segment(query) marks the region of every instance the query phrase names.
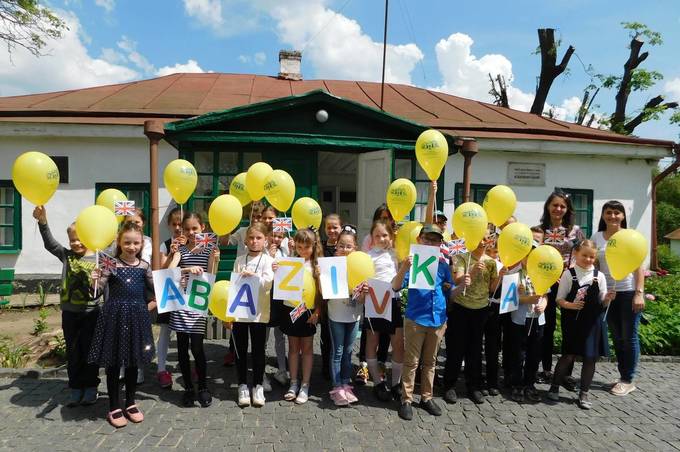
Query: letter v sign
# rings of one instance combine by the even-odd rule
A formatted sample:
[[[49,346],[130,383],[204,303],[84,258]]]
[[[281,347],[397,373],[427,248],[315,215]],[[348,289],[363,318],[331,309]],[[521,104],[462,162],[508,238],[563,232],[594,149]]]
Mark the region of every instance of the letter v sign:
[[[390,300],[391,291],[385,291],[382,301],[378,303],[378,298],[373,287],[369,287],[369,294],[371,301],[376,313],[381,315],[384,313],[385,309],[388,304]]]

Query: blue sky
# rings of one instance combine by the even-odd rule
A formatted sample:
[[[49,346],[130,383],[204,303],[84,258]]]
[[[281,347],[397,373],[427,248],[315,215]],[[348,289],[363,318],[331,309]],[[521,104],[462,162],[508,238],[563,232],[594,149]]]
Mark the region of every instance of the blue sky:
[[[277,51],[283,48],[303,49],[303,77],[379,80],[384,8],[383,0],[53,0],[48,4],[67,20],[72,30],[59,42],[50,43],[50,55],[38,60],[17,50],[10,64],[4,64],[8,59],[4,48],[0,52],[0,96],[78,88],[158,76],[176,71],[250,73],[275,75],[278,71]],[[562,118],[571,121],[583,89],[590,79],[580,61],[594,67],[594,72],[620,74],[628,52],[628,35],[619,22],[638,21],[663,34],[664,45],[644,48],[651,53],[643,67],[660,71],[666,77],[647,93],[631,96],[629,113],[658,93],[680,101],[680,7],[676,0],[659,0],[643,4],[628,0],[603,2],[579,0],[542,2],[525,0],[473,2],[391,0],[388,36],[388,79],[489,101],[487,72],[502,73],[510,80],[511,107],[525,110],[530,106],[540,65],[539,57],[533,53],[538,44],[536,28],[555,27],[563,43],[560,56],[568,44],[576,46],[576,55],[569,64],[570,73],[557,79],[548,100]],[[679,126],[668,125],[667,118],[636,128],[637,135],[678,141]],[[613,108],[614,91],[601,91],[597,101],[600,113],[609,114]],[[50,77],[28,76],[48,73]]]

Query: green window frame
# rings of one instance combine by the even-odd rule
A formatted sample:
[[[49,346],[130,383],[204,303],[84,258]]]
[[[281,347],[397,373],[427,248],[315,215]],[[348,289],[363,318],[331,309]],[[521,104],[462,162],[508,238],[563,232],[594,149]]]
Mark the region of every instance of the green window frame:
[[[12,180],[2,180],[0,183],[0,254],[16,254],[20,252],[22,247],[22,233],[21,210],[21,196],[14,186]]]
[[[578,189],[559,187],[555,187],[555,192],[563,192],[568,195],[572,203],[574,210],[574,224],[579,225],[587,238],[592,237],[593,209],[594,192],[590,189]]]
[[[151,213],[150,198],[150,184],[146,183],[133,183],[101,182],[95,184],[95,202],[98,195],[103,191],[110,188],[117,189],[124,193],[129,200],[134,200],[137,208],[141,207],[146,219],[144,227],[144,234],[148,236],[150,235],[150,217]]]
[[[411,180],[416,187],[417,194],[415,206],[411,211],[409,215],[409,220],[416,220],[416,213],[421,221],[423,220],[427,206],[430,181],[426,174],[422,169],[414,156],[406,156],[398,155],[396,151],[393,159],[391,181],[401,178],[405,178]],[[443,169],[438,182],[438,188],[436,196],[436,209],[443,210],[444,196],[444,183],[445,169]]]
[[[483,184],[470,184],[470,201],[482,205],[487,193],[495,185]],[[464,187],[462,183],[459,182],[455,184],[454,191],[454,203],[456,207],[463,203],[463,189]]]

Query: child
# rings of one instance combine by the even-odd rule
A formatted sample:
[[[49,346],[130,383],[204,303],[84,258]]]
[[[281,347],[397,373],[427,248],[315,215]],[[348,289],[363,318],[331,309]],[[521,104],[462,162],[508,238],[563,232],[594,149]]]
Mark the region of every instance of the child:
[[[448,265],[439,261],[434,289],[409,289],[404,322],[405,349],[402,379],[402,398],[398,413],[400,418],[410,421],[413,416],[411,404],[412,404],[416,369],[420,361],[422,365],[421,376],[421,398],[420,407],[435,416],[441,416],[441,410],[432,398],[436,360],[439,345],[446,329],[446,306],[449,293],[454,294],[459,290],[448,290],[444,285],[450,288],[454,283]],[[443,238],[441,230],[435,225],[427,224],[421,230],[418,239],[418,244],[440,247]],[[407,287],[409,282],[409,272],[412,262],[412,255],[404,260],[392,282],[392,288],[395,292]]]
[[[163,388],[171,388],[173,383],[172,376],[170,372],[166,370],[166,364],[171,332],[169,327],[170,313],[157,314],[156,323],[160,325],[160,329],[158,339],[156,346],[158,363],[157,368],[157,378],[159,385]],[[167,226],[173,236],[160,245],[161,264],[162,268],[167,268],[172,265],[172,259],[170,253],[173,244],[182,245],[186,245],[186,238],[182,233],[182,226],[181,209],[175,206],[168,214],[167,219]],[[180,255],[177,253],[173,256],[179,259]]]
[[[489,309],[488,294],[495,289],[498,281],[496,262],[485,254],[485,246],[490,238],[489,232],[475,249],[468,253],[456,256],[454,267],[454,280],[458,285],[462,284],[469,274],[472,284],[456,296],[448,312],[448,325],[446,333],[446,341],[447,357],[444,376],[446,390],[444,398],[448,403],[456,403],[457,399],[455,387],[463,360],[465,361],[465,376],[468,395],[472,401],[478,404],[485,403],[481,390],[482,338]]]
[[[332,352],[330,363],[330,372],[333,388],[330,392],[330,396],[336,406],[345,406],[359,401],[350,385],[352,370],[351,357],[353,346],[357,333],[363,307],[357,303],[357,293],[368,286],[364,284],[347,299],[332,299],[327,301],[328,309],[328,319]],[[348,228],[339,234],[335,246],[337,256],[345,256],[356,250],[358,245],[355,232]]]
[[[267,325],[270,316],[269,303],[269,294],[273,280],[272,264],[274,259],[264,251],[268,229],[264,223],[256,223],[247,228],[246,239],[247,254],[237,257],[234,266],[234,272],[243,276],[254,276],[258,277],[260,284],[259,294],[252,294],[258,297],[258,304],[260,311],[255,320],[238,319],[233,323],[232,332],[237,352],[238,390],[238,405],[242,407],[249,406],[251,402],[251,397],[247,382],[248,337],[250,334],[253,368],[253,389],[252,402],[255,407],[263,407],[265,402],[263,383],[265,371],[265,354]]]
[[[327,239],[322,240],[323,252],[324,256],[327,257],[335,256],[336,246],[339,236],[342,231],[342,222],[341,218],[338,214],[332,213],[326,216],[324,220],[324,231]]]
[[[317,260],[321,252],[321,245],[317,233],[311,229],[298,230],[294,238],[295,250],[298,256],[305,259],[304,268],[314,275],[316,288],[317,286],[314,312],[308,309],[293,323],[289,315],[293,308],[292,303],[284,302],[280,313],[281,331],[288,336],[289,344],[289,352],[288,356],[291,380],[289,388],[283,398],[288,401],[293,401],[297,404],[303,404],[307,402],[309,393],[309,385],[313,362],[313,338],[316,332],[316,325],[321,314],[320,297],[320,289],[318,291]],[[299,383],[298,374],[300,355],[302,355],[302,384]],[[273,266],[275,272],[278,267],[276,261]]]
[[[182,401],[185,406],[192,406],[197,397],[193,386],[189,356],[189,349],[190,345],[194,359],[198,381],[198,401],[202,407],[208,407],[212,402],[212,396],[207,388],[206,377],[206,360],[203,345],[203,340],[206,328],[206,318],[200,314],[191,311],[182,310],[171,312],[169,328],[176,332],[177,338],[177,347],[179,364],[184,382],[185,390]],[[212,273],[216,263],[219,259],[219,249],[216,245],[212,250],[206,247],[195,250],[195,234],[204,232],[205,227],[200,214],[189,212],[184,215],[182,223],[183,227],[183,232],[187,239],[186,245],[172,244],[171,249],[171,254],[180,253],[179,266],[182,270],[182,284],[185,288],[189,274],[201,274],[206,271]]]
[[[272,378],[283,386],[287,385],[288,381],[286,358],[286,353],[285,338],[280,328],[280,321],[276,303],[273,299],[273,291],[270,292],[270,317],[268,334],[270,330],[274,330],[275,348],[278,369]],[[285,237],[285,233],[281,231],[274,232],[270,229],[267,241],[268,249],[268,254],[275,260],[279,258],[288,256],[288,249],[282,246]]]
[[[331,380],[331,357],[332,353],[331,336],[327,310],[327,304],[323,302],[320,323],[320,346],[322,362],[321,370],[323,379],[327,380]],[[331,257],[336,255],[336,246],[339,235],[343,228],[341,225],[341,219],[338,214],[332,213],[326,216],[324,222],[324,228],[327,239],[321,241],[323,253],[323,257]],[[356,232],[356,228],[350,227]]]
[[[109,295],[104,305],[102,314],[98,319],[88,360],[106,369],[110,410],[106,418],[112,426],[119,428],[127,425],[127,419],[134,423],[143,422],[144,416],[135,403],[137,369],[150,363],[154,353],[153,340],[149,311],[155,308],[155,302],[152,298],[147,306],[147,296],[153,293],[153,278],[150,264],[140,258],[143,247],[143,230],[135,223],[129,222],[122,225],[116,243],[116,270],[114,274],[107,269],[92,271],[93,288],[97,281],[100,288],[109,285]],[[120,367],[125,367],[125,411],[121,409],[119,385],[119,371]]]
[[[583,409],[589,409],[593,406],[588,397],[588,392],[594,375],[596,362],[600,356],[608,356],[607,333],[603,322],[604,310],[616,294],[607,292],[606,276],[594,268],[598,248],[591,240],[585,240],[574,247],[575,266],[564,272],[560,280],[557,296],[557,303],[561,309],[561,322],[563,339],[562,346],[563,354],[557,363],[553,381],[548,394],[549,401],[559,401],[559,387],[577,355],[583,358],[578,406]]]
[[[498,356],[500,347],[502,342],[504,348],[503,359],[506,364],[510,357],[505,353],[509,341],[508,339],[502,340],[502,334],[508,335],[508,331],[503,329],[510,314],[499,314],[502,279],[507,272],[498,258],[497,237],[495,233],[494,236],[487,242],[486,253],[490,258],[494,260],[498,274],[498,280],[495,288],[490,288],[489,293],[489,314],[483,332],[483,344],[485,355],[485,360],[486,370],[485,375],[486,393],[491,396],[495,396],[500,395],[498,377]],[[496,229],[491,224],[490,230]]]
[[[60,306],[62,313],[62,326],[66,347],[68,383],[70,394],[67,406],[73,407],[79,404],[92,405],[98,400],[97,388],[100,383],[97,366],[89,363],[87,359],[97,319],[100,313],[101,290],[96,298],[91,295],[89,289],[91,281],[90,276],[96,265],[94,253],[86,249],[78,238],[74,222],[66,229],[70,248],[65,248],[54,239],[48,226],[45,206],[36,206],[32,215],[38,221],[38,225],[45,249],[59,259],[62,263]]]
[[[547,296],[536,294],[526,269],[527,257],[521,262],[510,268],[506,274],[520,273],[518,290],[519,300],[519,308],[511,313],[511,322],[508,340],[511,344],[510,377],[512,388],[511,398],[520,404],[526,399],[532,402],[538,402],[540,398],[535,387],[536,375],[541,358],[541,344],[545,322],[545,316],[544,312],[547,305]],[[542,231],[533,231],[534,241],[533,249],[541,243]]]
[[[392,304],[391,321],[377,318],[372,319],[366,318],[364,324],[367,333],[366,348],[366,359],[369,372],[374,384],[374,390],[377,398],[382,401],[397,400],[401,399],[400,385],[404,358],[404,327],[400,298],[397,294],[392,293]],[[368,252],[373,261],[375,269],[375,278],[385,282],[391,282],[397,273],[398,264],[396,254],[392,246],[394,239],[394,233],[391,223],[383,220],[376,220],[372,226],[370,232],[372,247]],[[380,333],[389,334],[391,338],[392,352],[392,372],[391,383],[384,382],[378,365],[377,352]]]

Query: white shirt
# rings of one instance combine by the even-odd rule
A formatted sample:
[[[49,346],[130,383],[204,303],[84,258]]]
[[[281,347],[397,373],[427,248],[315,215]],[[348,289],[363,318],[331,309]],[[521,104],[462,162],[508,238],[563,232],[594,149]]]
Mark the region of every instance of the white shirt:
[[[375,269],[375,274],[374,278],[384,282],[391,282],[397,273],[398,265],[396,255],[393,249],[385,249],[374,247],[367,252],[373,261]]]
[[[520,303],[517,310],[511,312],[511,319],[514,324],[521,325],[525,325],[526,319],[538,318],[538,325],[545,325],[545,314],[543,313],[538,314],[534,310],[535,304],[524,303]],[[520,274],[520,285],[525,286],[525,294],[534,294],[533,288],[527,292],[526,288],[531,287],[531,282],[528,276],[528,274],[523,281]],[[519,265],[515,271],[519,271],[522,268]]]
[[[255,274],[258,278],[260,283],[260,290],[258,296],[258,314],[255,320],[239,319],[237,317],[236,321],[243,322],[249,322],[268,323],[270,315],[270,309],[269,296],[274,276],[272,266],[274,259],[266,253],[262,252],[257,256],[250,256],[245,254],[236,258],[234,265],[234,272],[239,273],[243,271],[248,271]]]
[[[557,296],[557,300],[566,299],[572,287],[572,278],[570,270],[565,270],[562,275],[559,282],[559,286]],[[579,286],[587,285],[592,283],[594,274],[594,266],[588,269],[584,269],[575,264],[574,268]],[[607,283],[603,272],[599,271],[597,275],[599,287],[599,300],[602,301],[607,293]]]
[[[633,272],[629,274],[621,281],[615,281],[611,275],[606,261],[605,250],[607,245],[607,241],[604,237],[604,232],[600,231],[594,233],[591,239],[594,242],[598,249],[597,257],[600,271],[605,274],[607,283],[609,287],[615,287],[617,292],[632,291],[636,290]]]
[[[331,321],[343,323],[353,323],[360,320],[363,310],[363,306],[349,297],[348,299],[334,299],[328,300],[328,314]]]

